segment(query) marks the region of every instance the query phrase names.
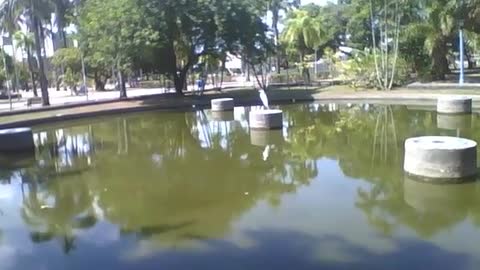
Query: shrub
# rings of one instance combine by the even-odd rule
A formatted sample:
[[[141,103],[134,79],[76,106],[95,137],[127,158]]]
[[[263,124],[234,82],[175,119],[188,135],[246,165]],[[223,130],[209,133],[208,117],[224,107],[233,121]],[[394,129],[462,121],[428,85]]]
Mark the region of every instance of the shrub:
[[[355,53],[353,57],[345,61],[338,62],[336,68],[340,75],[340,78],[350,83],[355,88],[381,88],[377,79],[374,54],[367,50],[365,51],[360,51]],[[410,74],[407,62],[399,56],[397,59],[394,78],[393,82],[393,86],[398,86],[406,84],[410,79]],[[393,55],[389,57],[389,65],[391,68],[393,61]],[[380,63],[380,58],[377,54],[377,61]],[[391,70],[389,76],[391,76]]]
[[[280,74],[276,73],[271,74],[270,81],[270,83],[275,84],[303,84],[304,82],[304,76],[296,69],[292,70],[289,70],[288,75],[286,71],[282,71]]]

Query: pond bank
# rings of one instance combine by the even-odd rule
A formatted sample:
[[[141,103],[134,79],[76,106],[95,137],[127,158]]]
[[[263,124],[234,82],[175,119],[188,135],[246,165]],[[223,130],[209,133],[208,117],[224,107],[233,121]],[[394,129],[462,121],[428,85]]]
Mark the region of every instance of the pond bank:
[[[36,109],[32,111],[27,111],[15,113],[6,113],[0,114],[0,128],[10,128],[24,126],[33,126],[48,123],[92,117],[152,110],[191,110],[197,108],[208,108],[212,99],[222,97],[233,97],[237,106],[254,105],[260,105],[260,100],[256,91],[249,89],[236,89],[220,93],[212,92],[203,96],[191,95],[181,96],[169,94],[144,97],[125,100],[102,102],[94,102]],[[336,86],[322,89],[301,90],[297,89],[288,91],[284,89],[271,90],[268,94],[272,104],[280,104],[300,102],[311,102],[315,101],[333,103],[375,103],[434,106],[437,98],[443,95],[459,95],[472,97],[474,101],[474,108],[480,109],[480,94],[474,90],[451,90],[447,89],[437,90],[411,90],[403,89],[386,92],[376,91],[356,91]]]

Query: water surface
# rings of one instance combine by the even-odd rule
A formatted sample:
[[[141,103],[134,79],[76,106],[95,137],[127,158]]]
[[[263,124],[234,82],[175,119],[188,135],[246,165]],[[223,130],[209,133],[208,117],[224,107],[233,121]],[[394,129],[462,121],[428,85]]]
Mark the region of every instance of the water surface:
[[[247,119],[250,108],[237,108],[233,114],[213,114],[209,111],[185,112],[154,112],[65,123],[35,128],[36,149],[35,158],[0,158],[0,269],[185,269],[289,269],[480,269],[480,191],[477,183],[449,186],[428,185],[406,178],[402,171],[404,139],[419,135],[443,135],[460,136],[480,141],[480,120],[478,116],[443,116],[427,110],[403,106],[308,104],[281,107],[285,112],[285,128],[280,131],[267,132],[249,131]]]

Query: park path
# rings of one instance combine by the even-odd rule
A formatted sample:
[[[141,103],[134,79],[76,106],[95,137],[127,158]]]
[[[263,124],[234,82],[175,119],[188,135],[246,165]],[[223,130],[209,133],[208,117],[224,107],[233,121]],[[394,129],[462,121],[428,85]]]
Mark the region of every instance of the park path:
[[[25,111],[12,114],[0,113],[0,128],[9,128],[23,126],[32,126],[42,124],[90,117],[151,110],[182,110],[196,108],[204,108],[208,107],[211,99],[222,97],[234,97],[236,105],[243,106],[260,104],[260,100],[256,91],[245,89],[238,89],[221,92],[209,92],[202,96],[192,94],[181,96],[170,94],[147,96],[127,100],[94,102],[79,104],[71,104],[66,107],[59,106],[55,107],[39,108],[34,111]],[[271,90],[268,94],[272,104],[315,101],[335,103],[339,102],[354,103],[390,103],[412,105],[434,105],[437,98],[443,95],[459,95],[472,97],[474,101],[474,108],[480,108],[480,92],[473,90],[457,90],[453,89],[433,90],[398,90],[385,92],[381,91],[356,91],[340,88],[305,90],[300,89],[290,90]]]

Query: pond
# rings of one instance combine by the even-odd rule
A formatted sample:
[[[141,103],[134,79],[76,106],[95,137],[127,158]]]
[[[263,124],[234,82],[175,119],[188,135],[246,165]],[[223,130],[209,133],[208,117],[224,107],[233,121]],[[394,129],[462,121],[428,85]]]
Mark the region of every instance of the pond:
[[[249,131],[248,112],[257,108],[236,108],[232,114],[213,114],[209,111],[181,112],[152,112],[35,127],[36,154],[34,158],[22,157],[0,159],[0,253],[1,269],[133,269],[303,269],[426,269],[480,269],[480,189],[477,183],[457,185],[429,185],[405,177],[403,171],[403,144],[406,138],[419,135],[443,135],[460,136],[480,141],[480,116],[440,116],[428,108],[363,104],[300,104],[280,107],[285,111],[285,129],[278,131]]]

